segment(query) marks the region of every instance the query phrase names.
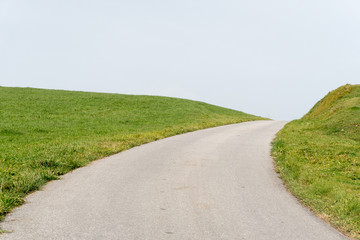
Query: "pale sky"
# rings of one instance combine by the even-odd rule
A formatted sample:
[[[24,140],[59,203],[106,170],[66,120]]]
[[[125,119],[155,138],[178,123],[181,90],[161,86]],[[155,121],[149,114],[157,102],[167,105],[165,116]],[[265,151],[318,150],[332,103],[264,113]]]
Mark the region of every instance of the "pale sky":
[[[0,0],[0,86],[11,86],[121,93],[170,96],[198,100],[266,117],[289,120],[301,117],[320,99],[330,91],[347,83],[355,84],[360,83],[360,0],[175,0],[18,0]]]

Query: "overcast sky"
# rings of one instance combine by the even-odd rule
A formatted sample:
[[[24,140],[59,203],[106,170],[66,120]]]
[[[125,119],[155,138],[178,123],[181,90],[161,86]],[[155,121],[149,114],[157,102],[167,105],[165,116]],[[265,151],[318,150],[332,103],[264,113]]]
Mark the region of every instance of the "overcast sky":
[[[138,94],[171,96],[198,100],[275,119],[289,120],[301,117],[320,99],[330,91],[346,83],[360,83],[360,0],[175,0],[0,0],[0,86],[12,86]]]

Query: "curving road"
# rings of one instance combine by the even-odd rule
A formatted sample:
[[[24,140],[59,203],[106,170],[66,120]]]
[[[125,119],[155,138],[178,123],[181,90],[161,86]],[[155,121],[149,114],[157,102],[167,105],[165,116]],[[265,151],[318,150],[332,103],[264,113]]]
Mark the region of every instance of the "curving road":
[[[138,147],[93,163],[64,176],[62,180],[50,182],[43,190],[30,195],[27,199],[27,203],[7,216],[1,227],[14,232],[0,235],[1,239],[41,240],[60,239],[137,239],[145,240],[176,239],[180,240],[193,239],[245,239],[308,240],[312,239],[323,240],[348,239],[303,208],[285,189],[273,169],[273,164],[270,155],[270,143],[277,131],[281,129],[285,123],[276,121],[257,121],[214,128],[172,137]]]

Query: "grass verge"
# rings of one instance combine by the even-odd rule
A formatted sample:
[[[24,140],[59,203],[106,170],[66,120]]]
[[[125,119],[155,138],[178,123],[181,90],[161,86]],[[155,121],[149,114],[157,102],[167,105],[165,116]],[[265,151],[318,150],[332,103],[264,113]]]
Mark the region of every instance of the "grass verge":
[[[194,101],[165,97],[143,96],[51,90],[46,90],[27,88],[10,88],[0,87],[0,219],[4,217],[11,209],[23,203],[23,197],[27,194],[38,189],[44,184],[74,169],[85,165],[94,160],[149,142],[174,135],[196,130],[222,125],[262,119],[258,117],[241,112]]]
[[[360,85],[345,85],[331,92],[323,99],[316,104],[310,112],[301,119],[289,123],[280,131],[273,143],[273,155],[275,159],[277,170],[291,192],[302,202],[319,216],[350,237],[360,240]]]

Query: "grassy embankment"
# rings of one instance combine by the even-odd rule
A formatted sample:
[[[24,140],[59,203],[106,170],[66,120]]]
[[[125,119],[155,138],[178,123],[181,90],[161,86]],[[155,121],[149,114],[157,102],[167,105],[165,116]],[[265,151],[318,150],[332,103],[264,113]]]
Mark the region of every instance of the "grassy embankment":
[[[94,160],[152,141],[178,134],[205,128],[228,124],[261,119],[261,118],[240,112],[211,105],[205,103],[181,99],[163,97],[77,92],[33,89],[27,88],[8,88],[0,87],[0,219],[13,208],[21,204],[25,195],[37,189],[48,181],[79,167],[83,166]]]
[[[360,85],[345,85],[330,93],[313,107],[302,119],[294,121],[286,125],[284,129],[280,131],[276,139],[273,143],[273,155],[276,161],[277,169],[290,191],[318,215],[349,236],[360,240]]]

